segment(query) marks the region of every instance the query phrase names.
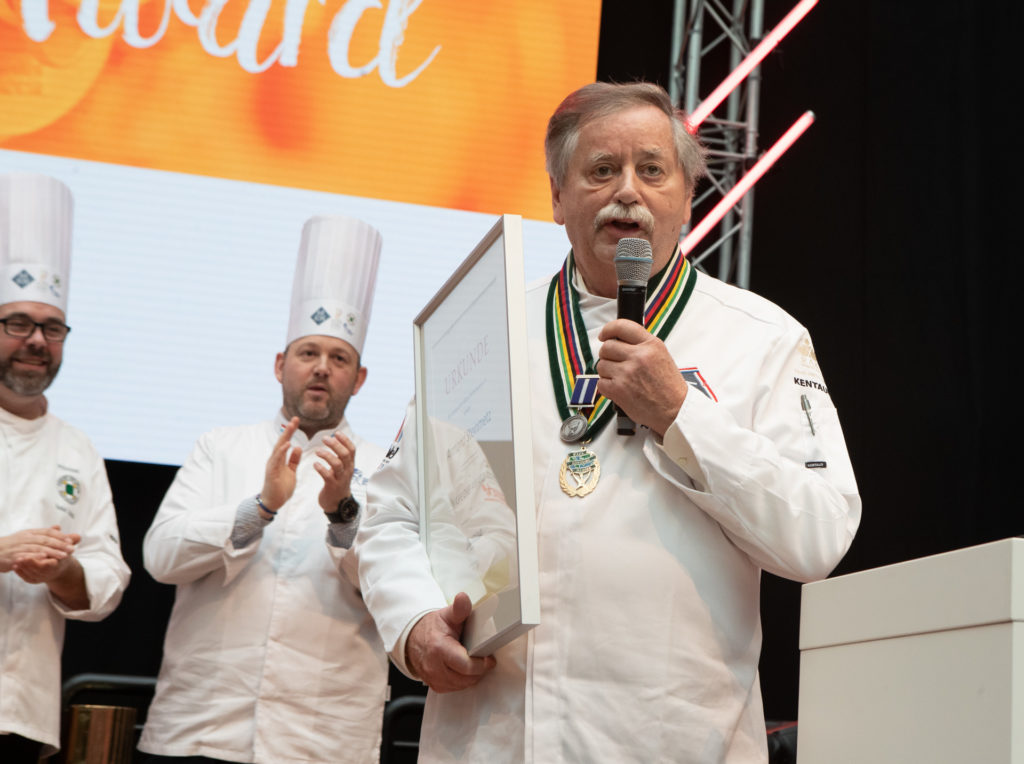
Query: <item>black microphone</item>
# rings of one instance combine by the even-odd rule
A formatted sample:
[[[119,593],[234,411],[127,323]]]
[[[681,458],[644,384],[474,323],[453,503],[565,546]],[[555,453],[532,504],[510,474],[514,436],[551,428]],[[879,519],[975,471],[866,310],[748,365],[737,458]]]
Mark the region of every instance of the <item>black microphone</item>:
[[[618,241],[614,261],[618,280],[617,301],[617,317],[635,321],[644,327],[644,313],[646,298],[647,284],[653,264],[652,248],[647,240],[636,238],[623,238]],[[635,424],[617,404],[617,432],[621,435],[635,435]]]

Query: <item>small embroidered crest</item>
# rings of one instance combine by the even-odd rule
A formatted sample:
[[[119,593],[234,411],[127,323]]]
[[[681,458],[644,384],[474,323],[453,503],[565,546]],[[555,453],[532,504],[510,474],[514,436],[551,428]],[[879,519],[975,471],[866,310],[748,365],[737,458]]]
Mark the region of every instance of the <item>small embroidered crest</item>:
[[[79,500],[81,493],[81,484],[74,476],[66,474],[60,477],[57,482],[57,487],[59,496],[69,503],[74,505]]]
[[[35,280],[27,271],[23,269],[15,275],[12,279],[15,284],[20,287],[23,288]]]
[[[805,337],[801,342],[798,349],[800,357],[799,367],[806,373],[811,375],[820,377],[820,369],[813,346],[809,338]]]

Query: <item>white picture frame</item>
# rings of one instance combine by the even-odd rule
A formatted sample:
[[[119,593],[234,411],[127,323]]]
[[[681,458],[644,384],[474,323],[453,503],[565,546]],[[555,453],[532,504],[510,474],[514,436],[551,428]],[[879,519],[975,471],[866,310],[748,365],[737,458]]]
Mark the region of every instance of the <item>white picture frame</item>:
[[[470,595],[475,607],[463,629],[463,642],[472,656],[488,655],[539,624],[540,610],[529,381],[528,377],[524,272],[521,217],[514,215],[502,216],[414,320],[418,475],[421,516],[420,533],[435,577],[450,602],[461,590]]]

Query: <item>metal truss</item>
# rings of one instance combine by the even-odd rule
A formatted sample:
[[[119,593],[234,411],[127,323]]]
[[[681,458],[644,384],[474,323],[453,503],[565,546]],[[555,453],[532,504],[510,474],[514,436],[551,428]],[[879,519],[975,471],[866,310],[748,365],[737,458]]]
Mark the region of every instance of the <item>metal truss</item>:
[[[739,65],[763,36],[763,0],[675,0],[669,92],[674,102],[692,115],[700,104],[702,91],[705,95]],[[700,123],[698,134],[708,150],[708,177],[694,201],[694,223],[703,210],[709,209],[733,187],[758,156],[758,124],[761,75],[757,66],[728,96],[717,115],[709,115]],[[738,205],[725,214],[715,230],[690,257],[691,263],[707,272],[717,263],[717,277],[743,288],[749,288],[753,225],[754,192],[751,188]]]

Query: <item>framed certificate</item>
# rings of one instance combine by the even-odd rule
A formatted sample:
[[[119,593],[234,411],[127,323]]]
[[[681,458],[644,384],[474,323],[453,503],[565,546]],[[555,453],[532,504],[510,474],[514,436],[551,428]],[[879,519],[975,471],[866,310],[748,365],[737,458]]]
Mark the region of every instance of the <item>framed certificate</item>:
[[[414,320],[418,472],[421,515],[420,533],[435,577],[450,603],[459,592],[467,592],[475,607],[463,630],[463,641],[472,656],[488,655],[539,623],[539,595],[526,330],[521,217],[504,214]]]

